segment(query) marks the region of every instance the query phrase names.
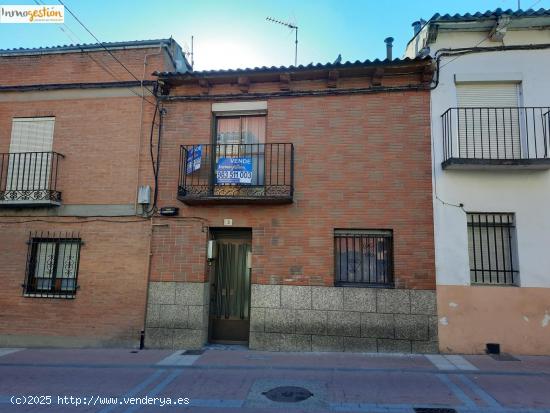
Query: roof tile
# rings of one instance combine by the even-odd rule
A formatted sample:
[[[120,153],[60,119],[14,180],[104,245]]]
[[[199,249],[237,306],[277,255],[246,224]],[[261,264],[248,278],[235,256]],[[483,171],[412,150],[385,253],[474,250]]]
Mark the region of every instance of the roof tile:
[[[316,63],[318,64],[311,63],[307,65],[289,66],[277,66],[265,67],[267,66],[248,68],[228,69],[212,70],[208,70],[189,72],[184,75],[189,76],[201,76],[224,75],[237,74],[254,73],[277,72],[295,71],[310,70],[314,68],[319,69],[346,68],[364,66],[375,66],[396,64],[400,64],[410,62],[417,62],[431,59],[427,56],[422,58],[409,58],[388,60],[388,59],[381,60],[379,59],[361,61],[357,60],[354,62],[349,61],[338,63]],[[181,76],[181,73],[173,72],[154,72],[154,75],[166,78],[170,77]]]
[[[522,10],[520,9],[515,11],[511,9],[503,10],[500,8],[493,10],[488,10],[484,12],[477,12],[472,15],[471,13],[459,14],[459,13],[452,15],[448,14],[442,15],[438,13],[434,14],[430,20],[430,22],[445,21],[465,21],[483,18],[495,18],[504,15],[508,15],[514,17],[527,17],[550,16],[550,9],[541,8],[537,10],[532,9]]]
[[[32,48],[22,48],[24,47],[5,49],[0,49],[0,55],[4,55],[28,53],[41,53],[71,51],[76,51],[98,49],[105,47],[110,48],[130,47],[139,46],[155,45],[161,43],[167,43],[171,41],[171,39],[152,39],[148,40],[123,41],[119,42],[101,42],[103,44],[95,43],[70,44]]]

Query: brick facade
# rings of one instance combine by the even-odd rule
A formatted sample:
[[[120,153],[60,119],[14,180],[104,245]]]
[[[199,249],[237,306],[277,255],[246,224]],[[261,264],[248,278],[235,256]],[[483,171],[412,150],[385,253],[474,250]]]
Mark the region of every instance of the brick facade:
[[[429,117],[429,92],[425,90],[373,91],[370,77],[352,76],[338,80],[338,89],[369,89],[366,93],[321,94],[317,96],[275,95],[280,92],[280,82],[252,80],[246,93],[241,90],[235,79],[211,79],[207,91],[198,87],[195,80],[173,81],[169,96],[161,102],[166,111],[162,139],[158,206],[178,206],[179,216],[156,219],[158,226],[154,231],[151,272],[152,288],[157,291],[162,281],[182,287],[189,283],[204,283],[210,279],[204,251],[210,228],[224,228],[224,219],[232,219],[232,228],[249,228],[252,232],[252,296],[250,346],[257,349],[343,350],[355,342],[354,350],[373,351],[435,351],[438,332],[434,331],[435,295]],[[285,205],[187,205],[177,199],[180,146],[212,143],[213,118],[212,103],[255,100],[248,94],[260,94],[256,100],[266,101],[266,142],[290,143],[294,144],[294,194],[292,203]],[[359,321],[352,326],[353,334],[331,329],[327,320],[322,334],[310,333],[309,328],[316,321],[307,317],[308,326],[300,330],[296,311],[315,312],[317,307],[289,309],[280,304],[269,310],[256,301],[254,293],[262,286],[287,289],[316,289],[323,294],[341,294],[344,289],[334,286],[334,229],[393,229],[395,290],[380,290],[378,294],[409,294],[409,290],[415,290],[429,301],[432,310],[420,314],[407,310],[392,311],[377,307],[375,290],[367,290],[373,300],[371,310],[340,309],[348,318]],[[148,330],[156,346],[176,347],[174,336],[186,328],[184,318],[172,319],[169,306],[156,307],[148,318]],[[326,80],[307,80],[307,73],[291,85],[291,91],[327,91]],[[388,76],[382,79],[382,87],[398,87],[419,81],[419,76]],[[386,335],[378,336],[368,333],[368,314],[386,320]],[[273,327],[282,316],[290,324],[285,331]],[[425,332],[416,337],[406,333],[418,327]],[[326,309],[321,316],[327,319],[334,315]],[[287,343],[276,347],[277,340]]]
[[[49,218],[48,222],[29,222],[13,223],[21,221],[3,218],[0,227],[0,262],[2,267],[1,278],[4,287],[0,293],[2,312],[0,319],[0,342],[2,346],[56,346],[67,347],[96,346],[135,346],[139,344],[140,332],[143,328],[147,280],[145,274],[147,263],[149,222],[145,221],[135,222],[135,218],[119,218],[119,223],[91,221],[83,218],[82,223],[76,224],[74,219],[62,218]],[[74,299],[25,297],[22,293],[27,259],[27,243],[30,231],[79,233],[84,243],[81,248],[78,278],[79,288]]]
[[[394,229],[395,285],[399,288],[435,289],[431,184],[429,117],[429,92],[396,92],[352,96],[296,97],[268,99],[266,142],[292,142],[295,148],[295,188],[294,203],[287,205],[188,206],[177,200],[180,144],[211,143],[212,124],[211,101],[165,103],[166,115],[162,145],[159,191],[159,207],[176,205],[181,209],[177,219],[163,219],[171,228],[187,217],[201,218],[207,227],[222,227],[224,218],[233,219],[233,227],[253,228],[253,283],[333,286],[334,281],[333,232],[335,228]],[[171,281],[203,281],[204,248],[190,247],[205,238],[202,225],[196,222],[171,245],[165,246],[162,255],[178,256],[185,249],[185,261],[196,264],[191,271],[175,260],[152,266],[152,279]],[[176,230],[165,230],[174,236]]]
[[[4,55],[0,59],[0,70],[3,74],[1,86],[10,86],[56,84],[81,83],[85,84],[107,82],[137,80],[128,71],[118,64],[112,56],[104,50],[84,52],[77,51],[68,53],[54,53],[43,48],[42,51],[25,54],[19,54],[11,56]],[[151,73],[155,70],[170,70],[172,66],[164,54],[158,55],[159,46],[146,48],[119,50],[111,50],[112,55],[122,62],[139,80],[144,72],[143,68],[145,56],[150,55],[147,60],[148,65],[145,74],[145,79],[153,79]],[[108,67],[112,75],[101,67]]]
[[[13,118],[54,116],[53,150],[64,155],[59,164],[57,186],[63,195],[61,205],[56,207],[15,207],[0,205],[0,281],[4,287],[0,294],[0,346],[58,346],[65,347],[138,346],[145,316],[151,225],[150,220],[139,215],[136,203],[137,180],[150,178],[150,167],[138,176],[141,152],[140,148],[147,140],[154,106],[141,102],[139,86],[131,90],[115,84],[134,80],[106,51],[62,52],[43,51],[0,56],[1,83],[0,88],[0,154],[9,152]],[[74,298],[43,298],[25,295],[22,286],[25,282],[29,234],[35,232],[52,233],[78,233],[83,243],[80,249],[78,288]],[[174,69],[165,52],[159,53],[159,45],[111,51],[140,79],[144,70],[144,61],[147,54],[146,79],[150,79],[153,70]],[[94,62],[99,62],[113,70],[114,78]],[[37,85],[42,85],[44,90],[28,90]],[[102,88],[94,87],[99,83],[110,83]],[[154,96],[148,95],[148,101],[155,102]],[[72,84],[61,88],[58,84]]]
[[[284,78],[274,69],[237,75],[181,74],[174,80],[161,74],[159,104],[164,111],[161,138],[156,133],[161,114],[157,114],[152,143],[153,153],[160,144],[157,207],[178,206],[177,216],[147,218],[135,200],[138,186],[155,184],[151,167],[149,133],[155,108],[135,95],[140,93],[139,83],[131,90],[120,84],[97,88],[97,83],[114,82],[87,54],[115,69],[117,81],[134,81],[103,51],[0,56],[0,69],[6,73],[0,92],[0,152],[9,152],[12,117],[55,116],[53,150],[64,154],[57,183],[62,193],[62,206],[45,208],[0,208],[1,280],[5,286],[0,297],[6,305],[0,319],[0,345],[49,346],[137,346],[145,321],[147,347],[198,348],[208,340],[211,266],[206,258],[206,245],[216,228],[246,228],[252,233],[250,318],[250,347],[277,350],[432,351],[437,336],[433,328],[435,296],[429,121],[428,61],[360,65],[341,69],[342,76],[312,68],[300,69]],[[181,144],[211,144],[214,120],[212,103],[265,101],[266,105],[266,143],[292,143],[294,147],[294,183],[291,204],[188,205],[177,198]],[[77,231],[84,243],[80,253],[79,288],[74,299],[39,298],[22,295],[27,259],[29,231]],[[393,230],[393,289],[364,289],[335,287],[334,258],[334,231],[338,229]],[[112,51],[134,72],[151,79],[151,71],[174,71],[173,62],[156,47],[140,47]],[[51,85],[42,91],[27,86]],[[232,220],[231,227],[224,227],[224,219]],[[291,301],[305,294],[305,300]]]

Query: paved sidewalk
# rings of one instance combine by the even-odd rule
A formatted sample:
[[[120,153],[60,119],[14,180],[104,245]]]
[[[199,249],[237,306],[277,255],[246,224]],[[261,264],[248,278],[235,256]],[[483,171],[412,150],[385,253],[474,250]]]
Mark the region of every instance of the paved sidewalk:
[[[550,412],[550,357],[518,357],[514,360],[496,360],[488,356],[459,356],[338,353],[277,353],[250,351],[241,347],[213,347],[199,354],[159,350],[95,349],[0,349],[0,412],[172,412],[181,411],[204,412],[372,412],[399,413],[430,412],[422,409],[453,409],[457,412]],[[280,395],[283,399],[306,398],[297,402],[269,400],[270,390],[281,386],[288,387]]]

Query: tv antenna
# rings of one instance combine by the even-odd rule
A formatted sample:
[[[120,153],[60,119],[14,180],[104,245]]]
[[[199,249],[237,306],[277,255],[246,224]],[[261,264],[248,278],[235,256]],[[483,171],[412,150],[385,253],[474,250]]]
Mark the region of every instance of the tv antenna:
[[[295,66],[297,66],[297,61],[298,41],[298,26],[295,25],[287,22],[281,21],[267,16],[266,20],[275,23],[285,26],[293,30],[295,30]]]
[[[190,63],[191,65],[192,70],[194,66],[194,36],[191,36],[191,49],[189,50],[186,44],[184,55],[187,57],[185,58],[190,57],[191,61]]]

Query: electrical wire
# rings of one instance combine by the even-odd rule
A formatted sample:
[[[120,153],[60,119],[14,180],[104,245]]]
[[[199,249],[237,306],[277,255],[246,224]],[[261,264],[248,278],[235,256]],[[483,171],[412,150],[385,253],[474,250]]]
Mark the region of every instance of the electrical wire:
[[[149,216],[156,212],[158,192],[158,183],[159,161],[160,150],[161,132],[161,124],[159,121],[159,132],[157,144],[157,158],[155,163],[153,151],[153,142],[154,130],[156,122],[157,113],[159,112],[159,102],[157,99],[157,103],[154,110],[153,118],[151,124],[150,136],[149,143],[149,148],[150,158],[152,166],[153,172],[155,189],[154,190],[153,202],[151,208],[145,211],[145,214]],[[162,113],[161,118],[162,120]]]
[[[96,36],[92,33],[76,15],[62,0],[58,0],[60,4],[62,4],[78,23],[92,36],[103,49],[137,81],[141,83],[143,82],[131,72]],[[143,94],[141,95],[130,88],[128,88],[130,91],[151,105],[155,106],[156,104],[148,100]],[[103,66],[90,56],[80,45],[76,45],[88,56],[102,68]],[[118,81],[118,80],[113,74],[108,71],[114,78]],[[36,0],[33,1],[38,4]],[[148,89],[151,93],[153,92],[149,89]]]
[[[59,224],[84,224],[97,222],[112,223],[120,223],[124,224],[129,223],[146,222],[153,217],[142,217],[128,216],[133,219],[121,220],[123,219],[109,219],[109,217],[89,216],[85,217],[69,216],[59,216],[60,220],[46,219],[42,218],[19,220],[22,217],[12,216],[13,220],[5,221],[7,220],[0,220],[0,225],[31,223],[37,222]],[[176,217],[169,217],[168,220],[197,220],[208,224],[210,219],[196,216],[178,216]],[[73,220],[63,220],[63,218],[70,218]],[[154,218],[160,218],[163,216],[154,216]],[[29,216],[25,216],[24,218],[29,218]]]
[[[439,197],[438,190],[437,181],[435,151],[435,145],[434,140],[432,135],[430,137],[431,143],[431,161],[432,165],[433,187],[433,191],[434,199],[440,202],[444,205],[459,208],[466,213],[468,212],[464,208],[464,203],[455,204],[445,201]],[[432,119],[432,101],[430,98],[430,119]],[[430,134],[431,135],[431,122],[430,120]]]
[[[489,34],[475,45],[471,48],[475,49],[490,38],[490,34]],[[463,55],[460,55],[451,60],[447,62],[446,62],[439,67],[439,69],[441,69],[461,57]],[[536,0],[532,5],[527,8],[528,11],[542,0]],[[506,28],[511,24],[513,20],[511,18],[510,20],[507,24],[503,25],[501,29],[505,29]]]
[[[17,220],[11,221],[0,220],[0,225],[18,224],[38,222],[60,224],[85,224],[94,222],[117,223],[126,223],[145,222],[149,219],[143,218],[135,219],[135,216],[132,216],[132,219],[125,220],[117,219],[100,218],[88,217],[83,217],[79,219],[71,221],[65,220],[40,219]],[[18,219],[20,217],[14,216],[10,218]],[[69,217],[74,219],[75,217]],[[58,217],[61,218],[66,218],[64,217]]]
[[[86,25],[82,22],[62,0],[58,0],[59,3],[64,6],[67,10],[80,25],[98,42],[99,46],[100,45],[110,54],[112,58],[122,66],[135,80],[140,81],[117,57],[113,55],[111,51],[96,37]]]
[[[118,82],[121,80],[111,71],[109,67],[97,60],[81,46],[81,43],[84,43],[70,28],[65,22],[59,28],[86,56],[102,69],[106,72]],[[126,87],[129,91],[138,97],[151,104],[154,104],[145,98],[143,93],[141,94],[137,93],[130,87]],[[40,0],[34,0],[34,3],[41,6],[47,6],[44,2]],[[67,32],[72,33],[73,37]],[[64,26],[66,30],[61,27]]]

